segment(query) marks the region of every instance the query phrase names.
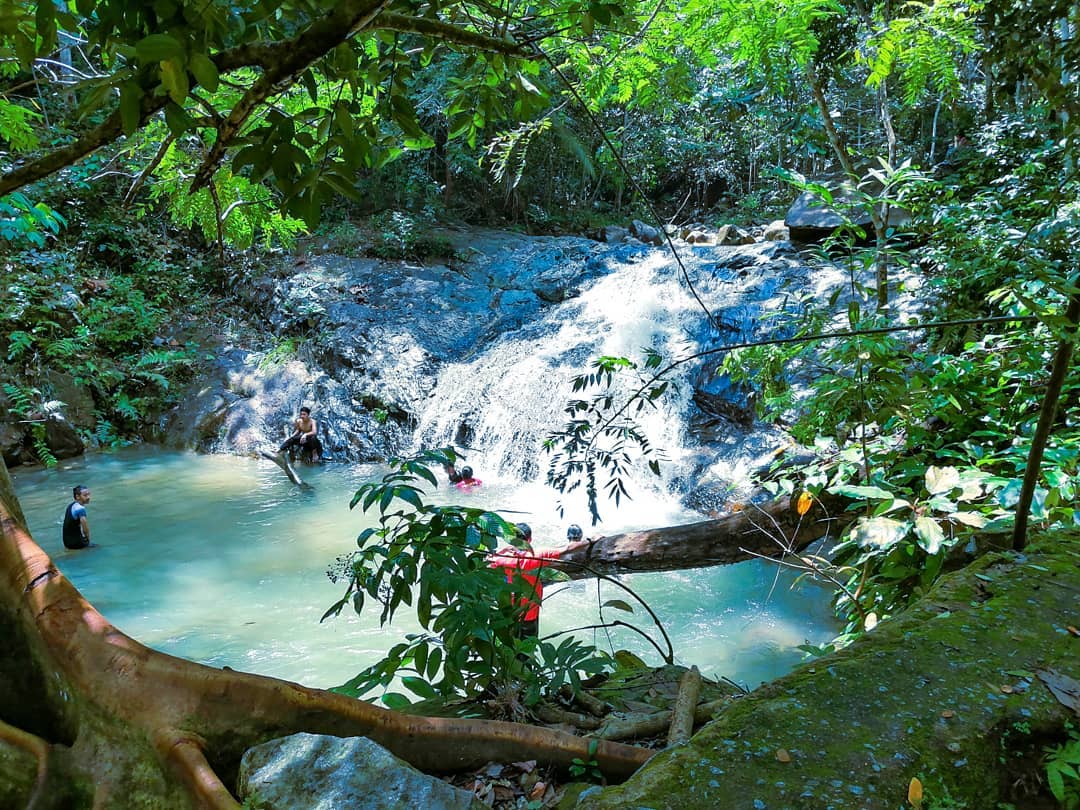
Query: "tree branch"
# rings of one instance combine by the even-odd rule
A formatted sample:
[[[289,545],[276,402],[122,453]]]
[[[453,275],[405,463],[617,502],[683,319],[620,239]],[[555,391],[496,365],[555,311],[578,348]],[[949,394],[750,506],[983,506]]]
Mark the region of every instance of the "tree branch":
[[[100,124],[68,145],[50,152],[37,160],[27,164],[0,177],[0,197],[29,184],[36,181],[80,160],[101,147],[116,140],[123,132],[119,110],[115,110]],[[165,107],[169,97],[144,94],[141,101],[139,123],[140,127],[153,115]]]
[[[369,26],[391,0],[345,0],[330,13],[296,37],[273,48],[279,58],[265,65],[263,74],[236,104],[228,117],[218,128],[217,138],[194,177],[190,189],[192,193],[206,185],[231,143],[255,109],[270,96],[280,91],[280,87],[291,85],[300,73],[336,46],[348,40],[357,31]]]
[[[499,38],[471,31],[436,19],[423,17],[413,17],[385,12],[379,15],[372,28],[391,30],[403,33],[415,33],[453,44],[463,45],[482,50],[495,52],[526,59],[540,58],[535,51],[507,37]]]
[[[126,208],[132,203],[138,193],[149,177],[160,164],[164,158],[169,148],[175,140],[175,135],[170,134],[162,143],[154,157],[134,181],[125,196],[123,202],[123,207]]]

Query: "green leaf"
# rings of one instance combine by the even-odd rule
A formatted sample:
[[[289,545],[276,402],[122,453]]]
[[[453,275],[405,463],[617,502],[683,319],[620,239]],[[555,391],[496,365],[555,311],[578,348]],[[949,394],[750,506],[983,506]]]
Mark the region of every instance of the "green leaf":
[[[189,81],[182,61],[177,59],[167,59],[160,63],[162,85],[174,103],[181,105],[187,97],[189,90]]]
[[[630,613],[634,613],[634,609],[630,604],[623,600],[617,599],[612,599],[605,601],[602,605],[602,607],[610,607]]]
[[[402,685],[421,698],[430,699],[439,697],[438,692],[424,679],[413,676],[407,676],[402,678]],[[386,702],[384,697],[384,704]]]
[[[161,62],[171,60],[182,62],[184,54],[184,47],[178,40],[167,34],[152,34],[145,37],[135,45],[137,58],[144,63]]]
[[[193,53],[189,62],[190,70],[199,84],[211,93],[217,92],[219,84],[219,76],[217,68],[213,61],[205,53]]]
[[[958,511],[947,514],[949,519],[962,524],[976,528],[984,528],[989,520],[982,514],[978,512],[960,512]]]
[[[383,695],[381,699],[385,706],[393,710],[402,710],[412,705],[411,701],[405,696],[399,693],[389,692]]]
[[[893,499],[893,493],[875,486],[841,485],[833,487],[829,490],[838,495],[854,498],[885,499]]]
[[[141,114],[141,108],[142,90],[135,81],[123,82],[120,88],[119,110],[124,134],[130,136],[139,128]]]
[[[884,517],[877,517],[868,519],[861,519],[851,531],[851,538],[862,548],[875,548],[884,550],[892,547],[906,537],[911,524],[905,521],[899,521]]]
[[[931,466],[926,470],[925,481],[927,490],[931,495],[947,493],[960,485],[960,477],[956,467],[941,467]]]
[[[1012,479],[998,492],[997,497],[998,502],[1003,508],[1008,509],[1015,507],[1019,500],[1020,493],[1022,488],[1022,481],[1018,479]]]
[[[187,112],[180,106],[171,101],[167,103],[164,111],[166,123],[170,131],[174,136],[178,136],[195,127],[195,122]]]
[[[914,529],[918,543],[929,555],[938,554],[945,540],[945,536],[939,524],[933,518],[924,515],[916,518]]]
[[[18,31],[14,36],[14,44],[16,55],[22,68],[26,70],[30,68],[36,56],[37,50],[35,40],[27,35],[22,31]]]

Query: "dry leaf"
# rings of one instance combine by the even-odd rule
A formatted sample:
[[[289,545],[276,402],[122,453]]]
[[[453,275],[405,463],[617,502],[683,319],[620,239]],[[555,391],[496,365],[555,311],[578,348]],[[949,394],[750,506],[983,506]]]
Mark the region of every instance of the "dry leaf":
[[[1071,626],[1067,626],[1067,631],[1072,635],[1076,637],[1080,637],[1080,629],[1074,626],[1069,625]]]
[[[1000,689],[1001,692],[1007,694],[1012,694],[1014,690],[1012,686],[1006,684],[1001,686]]]
[[[955,716],[955,713],[951,710],[945,710],[941,712],[941,717],[946,718],[944,719],[949,719]]]
[[[879,621],[876,613],[872,612],[867,614],[864,621],[864,629],[867,631],[873,630]]]
[[[922,805],[923,797],[923,787],[921,782],[918,778],[914,777],[910,780],[907,796],[908,800],[916,810],[920,810]]]
[[[526,761],[514,762],[512,764],[524,773],[530,773],[536,768],[537,762],[536,760],[530,760]]]
[[[538,801],[543,797],[548,785],[541,781],[536,784],[530,793],[528,797],[530,801]]]
[[[792,758],[789,752],[785,749],[782,748],[777,750],[775,754],[776,758],[779,762],[786,763],[791,762]]]
[[[812,505],[812,496],[806,491],[802,491],[798,497],[796,506],[797,512],[800,516],[805,516],[809,511]]]

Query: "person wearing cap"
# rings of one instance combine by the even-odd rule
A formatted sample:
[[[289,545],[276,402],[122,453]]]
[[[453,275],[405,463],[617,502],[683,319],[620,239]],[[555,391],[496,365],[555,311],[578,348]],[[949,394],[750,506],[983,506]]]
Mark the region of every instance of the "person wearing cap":
[[[588,545],[588,541],[582,540],[580,527],[572,526],[568,533],[569,539],[573,528],[577,529],[577,540],[572,539],[563,547],[536,551],[532,545],[532,530],[527,523],[517,523],[515,529],[525,548],[504,546],[489,555],[489,567],[503,569],[508,583],[523,582],[525,593],[512,596],[512,602],[519,617],[518,635],[521,639],[538,637],[539,617],[543,594],[543,586],[539,574],[547,561],[558,559],[564,554]]]

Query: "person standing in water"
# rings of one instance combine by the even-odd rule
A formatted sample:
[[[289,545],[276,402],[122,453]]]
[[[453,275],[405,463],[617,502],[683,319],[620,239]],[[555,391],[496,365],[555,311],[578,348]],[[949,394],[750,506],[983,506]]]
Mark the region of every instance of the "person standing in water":
[[[69,549],[82,549],[91,546],[90,533],[86,507],[91,499],[91,492],[89,488],[83,485],[77,485],[72,489],[73,499],[65,511],[62,530],[62,538],[64,546]]]
[[[322,451],[321,443],[318,437],[318,426],[316,421],[310,417],[311,409],[305,406],[300,408],[299,416],[294,423],[294,433],[279,448],[279,453],[285,453],[289,448],[298,447],[302,457],[310,457],[312,464],[321,461]]]
[[[541,570],[548,562],[559,559],[562,555],[588,545],[588,541],[580,539],[570,540],[564,547],[536,551],[532,544],[532,529],[527,523],[517,523],[515,527],[518,535],[525,545],[524,549],[505,546],[489,554],[487,559],[489,567],[503,569],[508,583],[513,584],[517,581],[524,583],[524,593],[511,599],[519,620],[518,633],[519,638],[538,638],[539,618],[543,595],[543,585],[540,579]]]

